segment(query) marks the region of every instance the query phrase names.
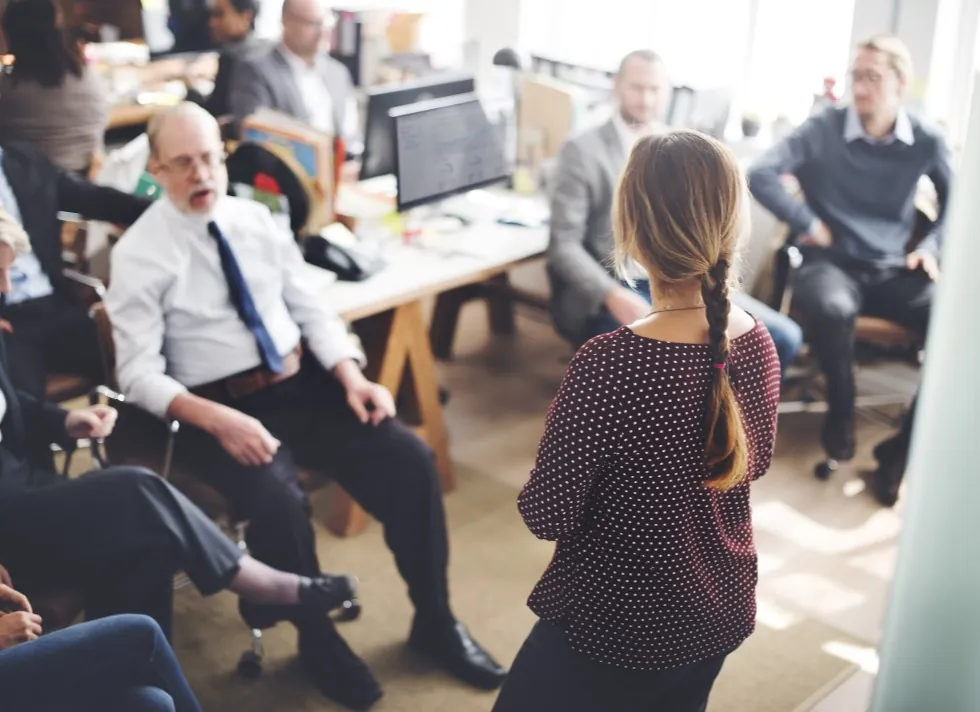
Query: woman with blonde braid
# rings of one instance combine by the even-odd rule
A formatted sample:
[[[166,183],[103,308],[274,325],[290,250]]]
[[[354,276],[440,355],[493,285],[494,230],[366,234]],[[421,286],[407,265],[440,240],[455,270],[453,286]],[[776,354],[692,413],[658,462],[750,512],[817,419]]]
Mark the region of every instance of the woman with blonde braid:
[[[540,538],[558,542],[553,561],[530,597],[530,607],[540,618],[518,655],[494,712],[558,710],[565,712],[702,712],[725,658],[754,631],[757,567],[749,505],[750,483],[768,471],[774,443],[780,372],[776,351],[764,325],[729,302],[729,283],[736,245],[747,226],[747,190],[733,154],[720,143],[696,132],[677,132],[641,139],[633,150],[618,189],[615,213],[617,261],[622,271],[635,261],[649,274],[654,306],[649,317],[588,342],[574,357],[550,411],[535,466],[518,502],[527,527]]]

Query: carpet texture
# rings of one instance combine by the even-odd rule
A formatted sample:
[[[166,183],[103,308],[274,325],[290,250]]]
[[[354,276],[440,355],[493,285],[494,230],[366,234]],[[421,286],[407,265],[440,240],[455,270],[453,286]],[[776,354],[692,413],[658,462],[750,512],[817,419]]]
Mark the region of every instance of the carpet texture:
[[[460,466],[458,490],[446,498],[452,545],[451,583],[455,610],[477,638],[503,661],[510,662],[534,621],[524,604],[529,589],[548,561],[552,545],[535,540],[524,527],[515,508],[516,489]],[[319,530],[321,558],[330,571],[353,571],[361,578],[364,609],[361,619],[341,625],[341,632],[374,669],[386,692],[377,712],[488,712],[495,696],[468,689],[412,655],[404,646],[412,611],[377,524],[362,535],[342,542]],[[177,592],[175,646],[192,685],[208,712],[334,711],[343,709],[321,698],[309,685],[295,658],[296,634],[287,624],[265,635],[266,659],[264,676],[256,681],[246,682],[234,675],[238,657],[248,644],[248,634],[237,615],[234,597],[226,593],[204,600],[191,588]],[[729,659],[716,685],[708,712],[791,712],[850,665],[821,651],[821,646],[830,641],[855,642],[825,625],[805,619],[780,632],[760,625],[756,634]],[[316,511],[324,511],[325,493],[316,497]]]

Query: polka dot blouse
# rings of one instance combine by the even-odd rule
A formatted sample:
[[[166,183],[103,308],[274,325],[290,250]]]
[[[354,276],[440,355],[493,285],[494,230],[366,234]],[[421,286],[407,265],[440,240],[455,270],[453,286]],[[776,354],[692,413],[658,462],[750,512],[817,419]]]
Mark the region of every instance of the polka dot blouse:
[[[599,662],[630,669],[659,670],[698,662],[734,650],[754,631],[757,564],[751,524],[748,482],[724,493],[706,488],[704,411],[713,369],[707,345],[672,343],[645,338],[624,327],[590,341],[574,356],[549,413],[535,466],[519,498],[519,509],[529,529],[540,538],[558,542],[553,560],[530,596],[529,605],[539,617],[563,627],[573,648]],[[753,329],[732,341],[729,368],[748,435],[750,480],[762,476],[770,465],[775,436],[780,374],[777,355],[767,329],[759,322]]]

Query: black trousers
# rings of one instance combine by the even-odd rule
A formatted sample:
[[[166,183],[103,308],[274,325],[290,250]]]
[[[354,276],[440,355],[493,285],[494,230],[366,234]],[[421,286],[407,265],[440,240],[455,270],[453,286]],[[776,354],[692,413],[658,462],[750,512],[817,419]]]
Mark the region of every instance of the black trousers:
[[[182,568],[202,594],[209,595],[226,588],[237,572],[241,551],[192,503],[160,477],[142,468],[121,467],[93,472],[70,481],[49,477],[50,485],[28,488],[0,488],[0,563],[7,567],[17,588],[29,596],[52,590],[81,590],[85,596],[87,618],[92,619],[120,613],[141,613],[153,617],[169,637],[171,631],[173,574]],[[10,474],[9,453],[5,453],[4,479]]]
[[[572,649],[563,630],[550,622],[538,621],[515,659],[492,712],[541,712],[548,710],[567,712],[704,712],[712,686],[725,660],[725,654],[702,662],[668,670],[651,672],[628,670],[601,664]]]
[[[3,316],[13,327],[13,334],[4,332],[8,358],[8,374],[14,386],[43,401],[46,380],[49,373],[65,373],[88,377],[101,384],[104,376],[96,326],[84,308],[58,292],[48,296],[5,307]]]
[[[793,307],[803,316],[804,326],[809,333],[809,340],[826,378],[829,417],[849,420],[852,416],[855,401],[854,364],[854,325],[858,316],[864,314],[893,321],[924,335],[927,329],[935,285],[924,272],[899,268],[880,268],[849,262],[819,248],[805,248],[803,264],[796,278]]]
[[[297,465],[327,472],[370,514],[382,523],[387,544],[406,583],[420,623],[435,627],[452,625],[447,582],[448,546],[441,492],[432,451],[400,422],[391,418],[377,426],[360,424],[347,404],[344,389],[309,356],[297,376],[245,398],[225,403],[258,419],[283,444],[270,466],[254,467],[240,465],[224,451],[217,440],[202,431],[191,428],[181,431],[175,455],[177,461],[192,468],[227,497],[238,516],[249,520],[247,542],[251,555],[272,566],[304,575],[315,575],[320,571],[307,499],[298,481]]]

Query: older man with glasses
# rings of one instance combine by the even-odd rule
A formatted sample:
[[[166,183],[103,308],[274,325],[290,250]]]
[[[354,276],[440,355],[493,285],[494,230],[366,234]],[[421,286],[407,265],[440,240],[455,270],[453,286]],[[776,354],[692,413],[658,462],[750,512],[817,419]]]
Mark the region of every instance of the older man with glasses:
[[[362,375],[363,356],[309,274],[295,240],[277,228],[268,210],[259,204],[226,195],[227,178],[217,123],[201,107],[186,103],[153,118],[148,131],[152,155],[149,165],[166,193],[122,238],[112,253],[112,281],[106,299],[115,339],[119,383],[129,400],[152,413],[183,423],[174,460],[189,462],[250,521],[247,537],[250,552],[267,564],[309,577],[319,568],[308,503],[298,481],[297,465],[329,470],[336,481],[384,526],[386,538],[416,611],[408,645],[459,678],[481,689],[496,689],[506,673],[455,619],[450,606],[447,580],[448,544],[442,499],[432,452],[395,417],[392,394]],[[356,709],[367,709],[382,695],[368,667],[350,650],[327,618],[290,620],[298,627],[300,656],[323,694]],[[256,626],[272,625],[280,619],[262,606],[243,606],[242,613]]]

